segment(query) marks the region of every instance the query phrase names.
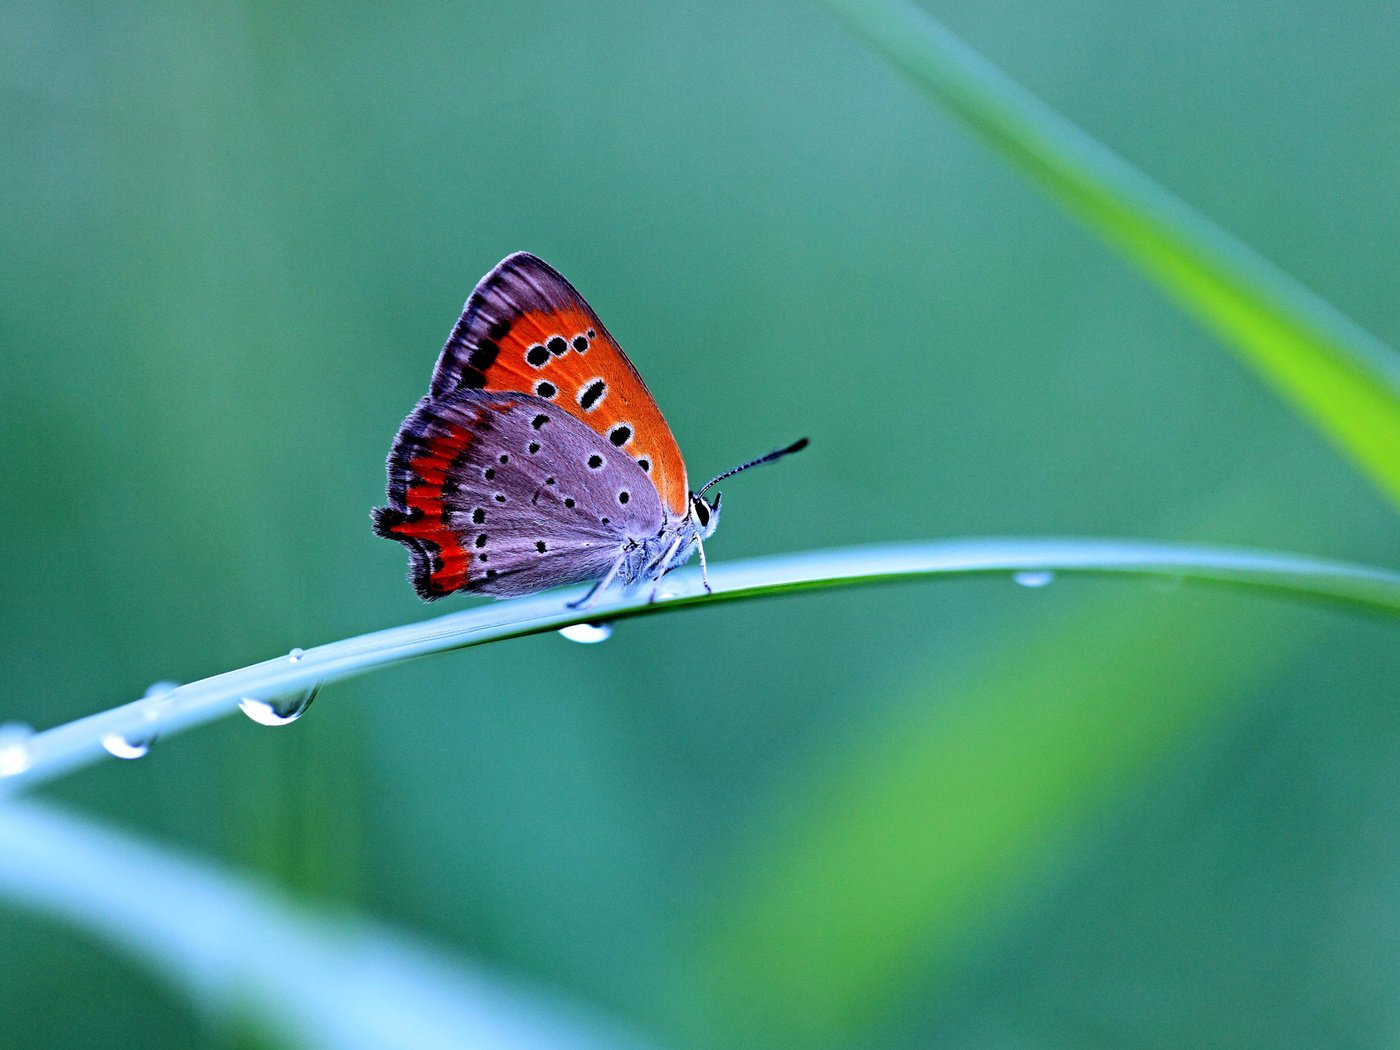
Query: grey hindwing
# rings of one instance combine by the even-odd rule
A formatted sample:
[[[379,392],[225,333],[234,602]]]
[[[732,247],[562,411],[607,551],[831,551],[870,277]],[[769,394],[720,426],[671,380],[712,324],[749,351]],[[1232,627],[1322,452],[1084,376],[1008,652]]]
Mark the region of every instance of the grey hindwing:
[[[561,585],[601,579],[633,544],[644,545],[660,532],[666,518],[656,489],[633,459],[558,406],[532,395],[463,389],[441,398],[428,398],[421,409],[470,428],[474,436],[447,474],[443,503],[445,518],[472,556],[467,590],[504,598]]]

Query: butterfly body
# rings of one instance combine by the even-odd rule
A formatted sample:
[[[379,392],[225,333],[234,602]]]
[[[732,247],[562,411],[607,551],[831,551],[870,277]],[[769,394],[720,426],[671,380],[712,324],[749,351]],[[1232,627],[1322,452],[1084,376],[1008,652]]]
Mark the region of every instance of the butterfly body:
[[[474,290],[437,363],[429,393],[402,423],[388,458],[388,505],[373,512],[376,533],[404,544],[410,555],[410,578],[420,596],[429,601],[460,590],[505,598],[581,581],[632,586],[651,581],[686,563],[717,526],[720,504],[690,491],[678,445],[640,376],[585,301],[561,275],[532,255],[517,252],[495,267]]]

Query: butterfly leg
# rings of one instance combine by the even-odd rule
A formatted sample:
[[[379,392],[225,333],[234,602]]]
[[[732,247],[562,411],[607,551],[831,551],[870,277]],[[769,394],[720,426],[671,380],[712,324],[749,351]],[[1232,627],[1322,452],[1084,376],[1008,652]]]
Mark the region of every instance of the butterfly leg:
[[[579,610],[589,607],[593,602],[598,594],[612,582],[616,577],[626,560],[627,555],[625,551],[613,564],[608,573],[601,579],[578,601],[567,603],[569,608]]]
[[[708,579],[708,572],[707,561],[703,546],[703,543],[698,534],[695,537],[696,546],[698,550],[702,573],[702,582],[706,593],[713,593],[713,590]]]
[[[661,579],[668,570],[669,566],[681,544],[681,537],[677,536],[662,558],[657,562],[653,575],[653,587],[647,604],[653,604],[657,599]]]

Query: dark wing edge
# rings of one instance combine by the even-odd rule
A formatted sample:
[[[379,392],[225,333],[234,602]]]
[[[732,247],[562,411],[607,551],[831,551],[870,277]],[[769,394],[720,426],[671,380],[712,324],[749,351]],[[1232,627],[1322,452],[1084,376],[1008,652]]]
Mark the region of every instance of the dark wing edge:
[[[410,554],[409,580],[422,600],[433,601],[468,587],[471,556],[448,521],[448,509],[444,501],[448,471],[464,456],[480,414],[466,406],[439,403],[424,397],[404,421],[396,435],[387,460],[387,506],[375,508],[371,515],[375,534],[403,544]]]

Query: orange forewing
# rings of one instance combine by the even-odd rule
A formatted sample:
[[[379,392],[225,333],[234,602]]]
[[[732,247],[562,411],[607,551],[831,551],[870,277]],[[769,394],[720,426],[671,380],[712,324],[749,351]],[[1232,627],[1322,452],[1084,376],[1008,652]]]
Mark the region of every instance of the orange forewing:
[[[685,465],[674,437],[640,375],[579,293],[554,269],[531,254],[517,252],[500,263],[478,284],[442,353],[433,377],[432,392],[436,397],[462,387],[534,394],[558,405],[631,455],[647,473],[664,503],[678,517],[688,512],[688,490]]]

